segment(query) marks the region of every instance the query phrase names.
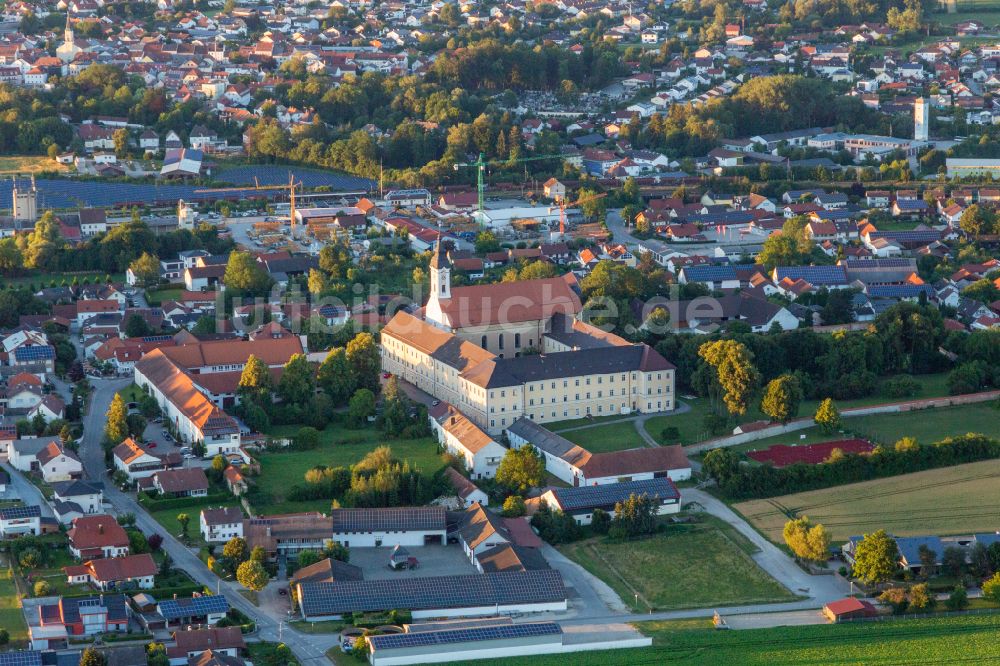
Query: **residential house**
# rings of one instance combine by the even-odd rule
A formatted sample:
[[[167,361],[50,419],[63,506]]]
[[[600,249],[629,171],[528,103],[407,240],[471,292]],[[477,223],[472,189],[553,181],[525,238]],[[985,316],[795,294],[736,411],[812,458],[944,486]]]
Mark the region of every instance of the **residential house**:
[[[25,535],[41,535],[41,514],[40,507],[36,505],[14,505],[0,508],[0,538],[5,539]]]
[[[121,556],[129,554],[130,543],[128,535],[113,516],[106,514],[84,516],[74,519],[68,532],[70,553],[77,559],[92,559]]]
[[[125,632],[128,627],[130,614],[125,596],[121,594],[101,594],[100,596],[82,597],[62,597],[51,603],[47,601],[25,610],[31,647],[35,649],[64,648],[70,640],[79,640],[100,634]]]
[[[89,584],[105,592],[117,590],[150,589],[154,588],[154,578],[160,569],[149,553],[117,557],[103,558],[87,561],[82,564],[63,567],[69,584]]]
[[[220,507],[216,508],[202,509],[199,519],[200,534],[205,541],[211,543],[224,543],[235,537],[243,537],[244,531],[244,519],[241,510],[237,507]]]
[[[151,478],[151,485],[160,494],[167,497],[201,497],[208,494],[208,480],[202,468],[197,467],[155,471]]]

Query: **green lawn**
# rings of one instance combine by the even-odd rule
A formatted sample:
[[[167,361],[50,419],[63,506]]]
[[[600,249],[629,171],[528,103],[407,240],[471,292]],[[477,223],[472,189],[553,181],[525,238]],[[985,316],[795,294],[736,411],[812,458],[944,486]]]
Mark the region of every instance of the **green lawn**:
[[[133,402],[137,402],[145,395],[141,388],[137,385],[133,383],[123,389],[119,392],[126,403]]]
[[[9,570],[5,570],[0,573],[0,628],[6,629],[10,635],[10,642],[7,649],[24,647],[28,639],[27,628],[20,606],[20,602]]]
[[[271,642],[247,642],[247,649],[251,661],[255,664],[266,664],[279,663],[276,660],[275,650],[279,644]],[[300,662],[293,655],[289,653],[284,661],[280,662],[285,666],[299,666]]]
[[[567,431],[560,433],[565,438],[577,444],[591,452],[610,452],[643,447],[647,445],[636,429],[634,422],[615,423],[589,428]]]
[[[661,610],[787,601],[796,597],[757,566],[747,553],[744,546],[734,540],[740,536],[724,533],[712,524],[674,526],[668,532],[646,539],[621,543],[610,543],[598,537],[559,547],[561,551],[612,587],[626,603],[636,611]]]
[[[567,429],[585,425],[589,425],[607,422],[612,422],[624,420],[630,417],[626,415],[614,414],[616,415],[598,416],[590,418],[582,418],[560,421],[552,424],[548,429],[554,432],[561,432]]]
[[[234,498],[224,502],[209,502],[192,506],[187,506],[179,508],[158,510],[150,512],[154,519],[163,526],[165,531],[171,535],[178,536],[181,532],[181,526],[177,519],[178,514],[186,513],[190,519],[188,526],[188,538],[191,544],[198,546],[205,544],[199,532],[199,518],[201,509],[234,506],[240,506],[239,501]]]
[[[636,628],[653,637],[653,647],[641,649],[586,652],[523,658],[484,660],[460,663],[484,666],[656,666],[664,664],[732,665],[749,666],[813,665],[818,666],[970,663],[975,664],[996,663],[1000,658],[1000,643],[994,639],[1000,628],[1000,615],[969,615],[926,619],[902,619],[879,622],[782,627],[770,629],[717,631],[706,626],[707,620],[694,620],[638,623]]]
[[[682,399],[680,400],[691,408],[689,412],[671,415],[652,417],[645,422],[645,428],[650,435],[662,444],[676,444],[691,445],[710,438],[711,434],[705,430],[703,423],[704,417],[712,412],[709,400],[705,398]],[[680,435],[676,440],[662,441],[661,432],[667,427],[677,427]]]
[[[712,413],[710,401],[705,398],[682,399],[680,401],[692,407],[689,412],[681,414],[653,417],[646,422],[646,429],[649,434],[662,443],[679,443],[685,445],[696,444],[712,437],[711,433],[705,429],[703,422],[706,415]],[[947,373],[913,375],[922,388],[912,399],[947,396]],[[905,401],[904,399],[886,397],[879,389],[874,395],[854,400],[838,401],[838,407],[842,409]],[[739,423],[747,423],[766,419],[755,404],[744,416],[733,422],[732,427]],[[800,404],[799,417],[806,417],[814,414],[819,404],[820,400],[805,400]],[[677,440],[665,442],[661,439],[662,429],[671,426],[679,428],[680,435]],[[751,448],[759,448],[759,443],[755,443]]]
[[[262,492],[270,495],[270,501],[260,509],[267,514],[303,511],[330,511],[330,500],[320,500],[296,502],[285,500],[285,494],[291,486],[303,484],[305,472],[318,465],[334,466],[349,466],[359,461],[369,452],[383,443],[389,445],[397,459],[406,460],[426,474],[432,475],[444,466],[444,461],[438,450],[438,443],[432,438],[386,441],[379,432],[370,427],[357,430],[351,430],[332,423],[321,433],[321,442],[318,448],[306,451],[287,451],[261,452],[255,456],[261,465],[261,475],[254,479]],[[269,435],[274,438],[294,436],[299,426],[280,426],[272,429]]]
[[[871,415],[843,419],[844,434],[836,433],[832,435],[823,434],[816,426],[792,433],[767,438],[732,447],[735,451],[762,450],[777,444],[812,444],[856,436],[866,437],[887,444],[892,444],[904,437],[915,437],[920,444],[929,444],[950,436],[957,436],[972,432],[995,436],[1000,435],[1000,412],[989,403],[982,403],[957,407],[935,408],[909,412]]]
[[[170,287],[161,289],[152,289],[146,290],[145,295],[147,303],[151,306],[160,306],[164,300],[175,300],[180,297],[183,287]]]

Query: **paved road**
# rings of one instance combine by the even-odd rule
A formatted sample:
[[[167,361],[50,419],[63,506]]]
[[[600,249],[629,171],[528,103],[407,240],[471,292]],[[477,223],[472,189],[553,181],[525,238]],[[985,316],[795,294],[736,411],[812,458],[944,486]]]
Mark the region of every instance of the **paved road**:
[[[109,482],[105,487],[105,499],[112,504],[117,513],[133,513],[136,517],[137,527],[146,534],[160,533],[164,538],[163,547],[173,560],[175,566],[185,571],[198,582],[223,594],[232,606],[257,620],[259,630],[257,636],[264,641],[279,641],[279,630],[285,642],[304,666],[328,666],[329,662],[324,652],[337,643],[335,635],[306,635],[278,624],[287,618],[267,608],[257,608],[239,593],[240,586],[232,582],[222,581],[209,570],[193,551],[180,542],[175,536],[168,533],[130,496],[120,491]],[[88,412],[84,419],[84,437],[80,452],[87,476],[92,479],[104,480],[106,468],[101,443],[107,409],[115,393],[129,384],[131,379],[93,379],[94,390]]]
[[[9,474],[10,482],[7,487],[5,498],[10,499],[19,499],[27,505],[38,504],[43,517],[53,518],[55,514],[40,490],[23,476],[21,472],[14,468],[6,461],[2,466]]]
[[[601,617],[612,616],[617,613],[625,613],[627,608],[617,594],[605,583],[591,574],[547,543],[542,545],[542,554],[551,566],[562,574],[566,586],[575,590],[576,596],[570,602],[576,618]]]

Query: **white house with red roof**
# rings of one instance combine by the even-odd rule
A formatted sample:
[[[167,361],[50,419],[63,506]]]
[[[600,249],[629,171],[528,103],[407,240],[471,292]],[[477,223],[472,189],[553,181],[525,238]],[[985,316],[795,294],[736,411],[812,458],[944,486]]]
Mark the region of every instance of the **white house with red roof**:
[[[159,568],[149,553],[139,554],[89,560],[82,564],[63,567],[69,584],[89,584],[104,592],[125,588],[153,589],[154,580]]]
[[[128,535],[113,516],[106,514],[84,516],[74,519],[68,532],[70,553],[77,559],[93,559],[124,556],[129,554],[130,543]]]

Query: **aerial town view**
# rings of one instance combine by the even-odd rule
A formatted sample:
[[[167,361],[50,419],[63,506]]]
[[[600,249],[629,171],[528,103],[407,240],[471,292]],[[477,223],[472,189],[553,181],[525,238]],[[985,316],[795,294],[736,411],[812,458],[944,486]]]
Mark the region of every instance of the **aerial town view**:
[[[398,666],[449,663],[484,666],[1000,664],[1000,0],[31,0],[0,0],[0,666]]]

